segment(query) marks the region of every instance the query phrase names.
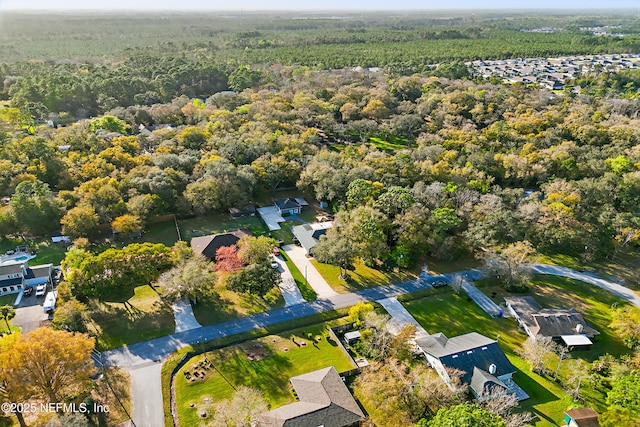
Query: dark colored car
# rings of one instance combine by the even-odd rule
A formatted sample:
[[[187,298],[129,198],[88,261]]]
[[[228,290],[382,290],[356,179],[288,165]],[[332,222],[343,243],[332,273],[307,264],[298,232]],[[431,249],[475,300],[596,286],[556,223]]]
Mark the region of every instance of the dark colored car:
[[[23,292],[23,296],[26,297],[31,296],[33,293],[33,288],[31,287],[26,287]]]
[[[440,280],[433,283],[432,284],[433,287],[436,288],[445,286],[448,284],[444,281]]]

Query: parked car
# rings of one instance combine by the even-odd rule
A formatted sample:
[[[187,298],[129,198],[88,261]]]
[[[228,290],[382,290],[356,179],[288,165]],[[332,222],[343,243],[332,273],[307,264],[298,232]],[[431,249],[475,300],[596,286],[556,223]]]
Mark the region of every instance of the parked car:
[[[279,264],[275,259],[271,261],[271,267],[275,269],[279,268]]]
[[[24,288],[23,295],[24,297],[28,297],[32,295],[33,293],[33,287],[29,287],[31,286]]]
[[[46,293],[46,284],[41,284],[36,287],[36,291],[35,293],[36,297],[44,296]]]
[[[440,280],[433,283],[432,284],[433,287],[436,288],[445,286],[448,284],[444,281]]]

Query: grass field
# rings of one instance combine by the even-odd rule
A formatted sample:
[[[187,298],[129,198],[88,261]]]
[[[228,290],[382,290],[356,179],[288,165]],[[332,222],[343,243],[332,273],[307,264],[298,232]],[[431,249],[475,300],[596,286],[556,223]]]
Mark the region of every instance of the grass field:
[[[64,259],[68,243],[52,243],[49,238],[28,239],[24,240],[20,238],[14,238],[10,239],[0,239],[0,253],[15,249],[19,245],[27,245],[32,253],[37,254],[37,257],[29,261],[30,266],[51,263],[58,266],[63,259]]]
[[[146,284],[132,289],[123,290],[120,294],[112,294],[108,299],[97,304],[91,313],[92,320],[89,324],[89,329],[98,335],[98,347],[102,350],[110,349],[163,336],[175,332],[175,323],[171,307],[163,303],[155,290]]]
[[[311,261],[318,271],[332,288],[339,293],[344,293],[351,292],[366,288],[378,286],[415,279],[418,276],[413,272],[402,270],[398,272],[384,272],[366,266],[360,258],[354,264],[354,270],[347,271],[351,278],[348,284],[346,281],[339,278],[340,272],[340,268],[334,265],[324,264],[312,259]]]
[[[232,396],[235,388],[243,385],[258,388],[272,408],[296,401],[289,385],[290,377],[309,372],[329,366],[334,366],[339,373],[354,368],[336,343],[326,339],[328,333],[321,324],[275,335],[271,335],[241,344],[210,352],[195,357],[179,370],[175,378],[175,387],[178,413],[180,425],[195,426],[199,424],[198,411]],[[191,372],[195,370],[204,371],[206,379],[190,382],[186,379],[185,372]],[[197,368],[197,364],[206,357],[213,364],[213,369]],[[320,338],[315,344],[307,338],[309,333]]]

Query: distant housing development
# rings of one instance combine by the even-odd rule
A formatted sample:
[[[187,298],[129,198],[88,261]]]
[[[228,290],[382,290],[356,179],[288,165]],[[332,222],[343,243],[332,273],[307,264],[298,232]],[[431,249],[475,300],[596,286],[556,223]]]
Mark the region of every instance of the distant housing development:
[[[551,90],[564,90],[565,82],[599,68],[605,71],[618,71],[626,69],[640,69],[640,54],[604,54],[602,55],[574,56],[551,58],[522,58],[502,60],[478,60],[468,63],[476,75],[486,78],[499,77],[510,83],[536,84]]]

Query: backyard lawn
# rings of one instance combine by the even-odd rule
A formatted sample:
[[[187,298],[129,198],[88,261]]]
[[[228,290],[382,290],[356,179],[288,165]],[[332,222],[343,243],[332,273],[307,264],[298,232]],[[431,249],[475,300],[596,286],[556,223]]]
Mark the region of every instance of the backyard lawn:
[[[257,339],[203,354],[193,358],[177,372],[174,383],[177,407],[180,425],[199,426],[199,412],[215,405],[221,400],[231,398],[235,388],[243,385],[258,388],[272,408],[296,401],[289,384],[289,378],[329,366],[334,366],[339,373],[353,368],[351,363],[335,343],[327,339],[328,333],[322,324]],[[199,374],[199,379],[192,381],[187,380],[187,374],[193,379],[195,373]],[[313,339],[307,338],[310,333]],[[314,346],[314,340],[317,336],[317,341]]]
[[[318,271],[332,288],[339,293],[344,293],[356,291],[362,289],[415,279],[418,275],[410,271],[402,270],[398,272],[385,272],[368,267],[364,263],[360,258],[354,264],[354,270],[349,270],[348,274],[351,278],[348,284],[346,281],[339,278],[340,272],[340,268],[334,265],[324,264],[312,259],[311,261]]]
[[[171,307],[163,303],[155,290],[148,285],[143,285],[132,289],[123,290],[118,294],[114,294],[97,304],[91,313],[90,331],[96,333],[98,337],[98,345],[101,351],[170,334],[175,331],[175,323]]]

